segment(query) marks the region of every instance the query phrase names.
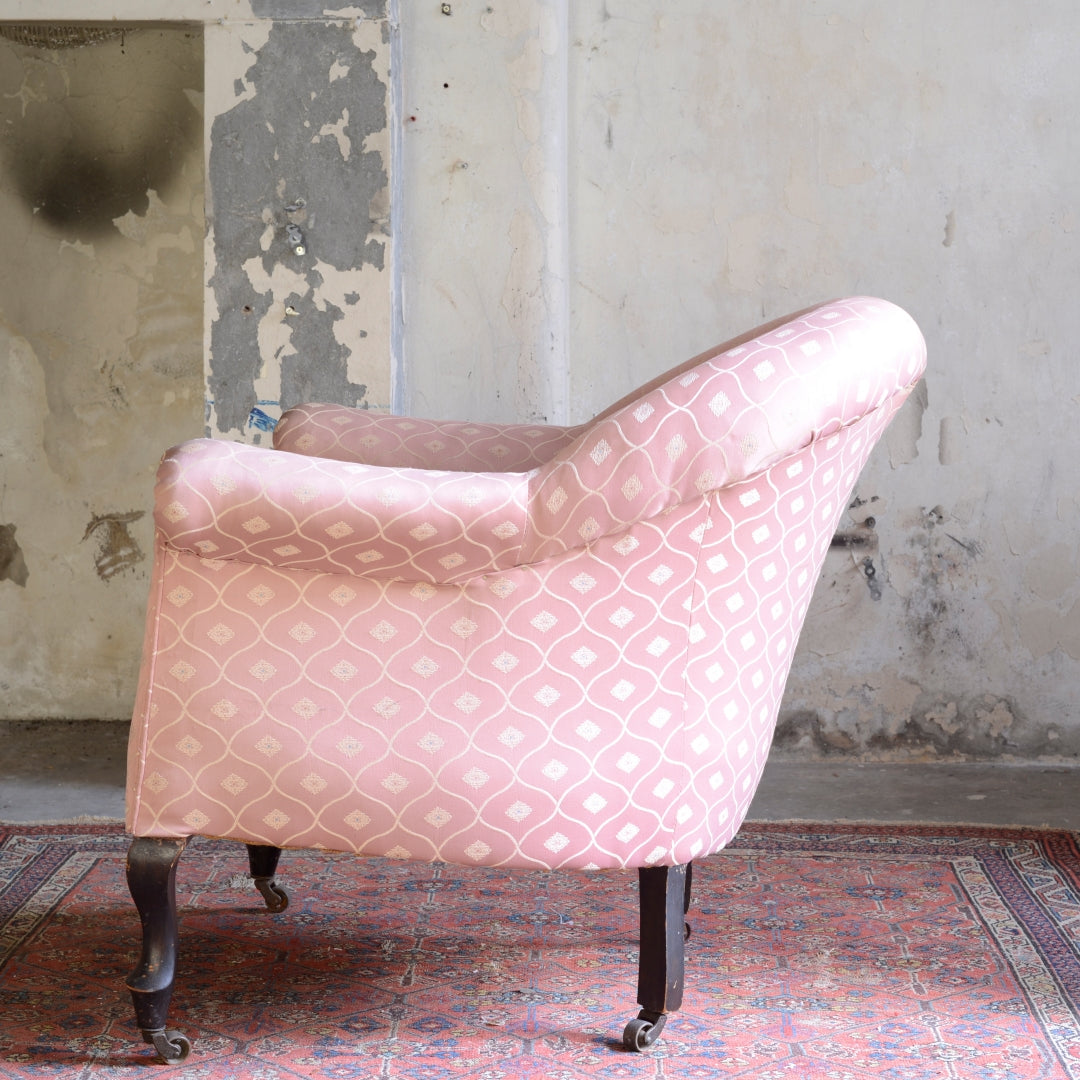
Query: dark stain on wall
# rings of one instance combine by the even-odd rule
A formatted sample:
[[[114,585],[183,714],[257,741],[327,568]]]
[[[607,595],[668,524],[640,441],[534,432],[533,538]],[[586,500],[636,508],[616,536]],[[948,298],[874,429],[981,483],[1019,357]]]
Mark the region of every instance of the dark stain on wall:
[[[816,711],[804,709],[781,712],[775,728],[772,747],[780,751],[805,751],[808,743],[815,755],[824,756],[850,755],[862,750],[849,734],[827,724]]]
[[[1027,759],[1043,756],[1072,757],[1080,756],[1080,733],[1062,732],[1056,723],[1026,716],[1016,698],[988,693],[959,695],[927,691],[921,693],[902,722],[886,733],[874,725],[860,726],[856,708],[835,712],[800,709],[782,711],[777,724],[772,745],[775,751],[795,757],[911,761],[942,760],[990,760],[1008,757]],[[868,709],[875,703],[871,694],[862,703]]]
[[[29,574],[23,553],[15,538],[16,526],[12,524],[2,524],[0,528],[0,581],[8,580],[21,587],[26,587]]]
[[[118,234],[112,221],[131,212],[144,216],[149,206],[148,190],[164,191],[201,137],[201,115],[185,94],[186,89],[202,89],[202,72],[190,64],[150,65],[146,56],[157,54],[146,44],[168,32],[147,29],[130,31],[122,42],[110,41],[88,46],[92,53],[78,65],[65,67],[66,81],[60,78],[61,67],[47,71],[47,92],[26,102],[22,115],[2,133],[8,180],[40,221],[69,236],[87,241]],[[165,122],[141,123],[148,101]]]
[[[258,257],[269,275],[279,261],[304,275],[313,292],[322,282],[315,260],[343,271],[370,265],[383,269],[384,245],[368,238],[375,227],[371,204],[389,183],[381,153],[362,149],[367,135],[386,129],[386,88],[373,69],[374,53],[361,51],[352,40],[353,23],[277,21],[245,79],[257,93],[216,118],[212,124],[208,174],[216,266],[211,282],[220,315],[211,330],[209,389],[221,431],[242,430],[257,402],[254,384],[262,365],[256,333],[258,321],[269,309],[271,297],[255,291],[242,265]],[[332,305],[310,303],[310,294],[288,301],[297,311],[292,340],[299,354],[283,361],[282,409],[313,398],[352,405],[361,403],[367,387],[348,381],[347,352],[336,340],[332,329],[343,313]],[[342,130],[352,147],[347,161],[336,138],[313,139],[326,125],[340,125],[346,108],[349,116]],[[299,250],[286,229],[298,220],[293,209],[303,205],[302,242]],[[268,209],[277,228],[268,252],[260,247]],[[295,9],[295,4],[255,4],[257,14],[283,6]]]
[[[145,557],[137,542],[127,529],[130,524],[144,516],[144,510],[121,513],[110,513],[94,516],[88,524],[84,533],[83,542],[96,533],[99,545],[94,567],[102,581],[107,581],[116,574],[141,562]]]
[[[16,153],[12,175],[16,188],[41,220],[67,235],[90,240],[115,231],[114,220],[130,212],[143,216],[149,208],[148,190],[161,188],[171,175],[170,134],[164,133],[150,144],[142,146],[135,152],[124,156],[102,153],[101,149],[77,139],[65,146],[57,146],[46,138],[23,138]]]

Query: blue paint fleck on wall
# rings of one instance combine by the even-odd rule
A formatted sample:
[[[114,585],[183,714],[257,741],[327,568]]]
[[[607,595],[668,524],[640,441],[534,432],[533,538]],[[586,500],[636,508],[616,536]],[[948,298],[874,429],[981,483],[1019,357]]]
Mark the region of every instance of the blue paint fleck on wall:
[[[267,414],[257,407],[253,407],[248,415],[248,427],[267,432],[273,431],[276,426],[278,421]]]

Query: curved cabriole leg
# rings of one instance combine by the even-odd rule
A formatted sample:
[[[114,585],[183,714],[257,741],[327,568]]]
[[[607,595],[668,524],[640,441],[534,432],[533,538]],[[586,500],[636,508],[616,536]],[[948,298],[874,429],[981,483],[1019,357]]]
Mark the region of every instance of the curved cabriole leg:
[[[268,910],[275,913],[283,911],[287,908],[289,900],[287,892],[275,881],[275,874],[281,852],[280,848],[268,845],[247,844],[250,874],[256,887],[264,899]]]
[[[663,1029],[668,1014],[677,1010],[681,1005],[684,985],[684,945],[686,934],[685,916],[690,900],[690,864],[639,868],[640,916],[640,937],[638,1001],[642,1008],[637,1018],[629,1022],[623,1033],[623,1044],[628,1049],[640,1051],[654,1044]]]
[[[189,1055],[191,1044],[180,1032],[166,1029],[166,1019],[174,984],[178,941],[175,890],[176,866],[187,843],[186,839],[135,838],[129,849],[127,859],[127,879],[130,892],[142,922],[142,951],[137,966],[128,979],[127,986],[131,993],[138,1025],[146,1042],[153,1045],[164,1062],[170,1064],[182,1061]]]

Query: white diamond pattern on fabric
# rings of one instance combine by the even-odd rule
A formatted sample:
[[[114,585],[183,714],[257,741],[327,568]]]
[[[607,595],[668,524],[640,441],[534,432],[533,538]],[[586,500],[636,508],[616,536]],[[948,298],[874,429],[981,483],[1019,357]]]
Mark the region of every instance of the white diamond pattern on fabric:
[[[923,369],[922,344],[907,315],[881,302],[857,298],[826,305],[675,370],[588,424],[567,428],[428,421],[330,405],[305,405],[287,412],[274,432],[274,449],[200,439],[166,454],[155,491],[157,532],[147,665],[135,708],[129,826],[137,836],[224,835],[282,847],[316,846],[393,857],[534,868],[639,866],[683,861],[725,846],[745,816],[766,755],[798,632],[832,531],[867,455]]]

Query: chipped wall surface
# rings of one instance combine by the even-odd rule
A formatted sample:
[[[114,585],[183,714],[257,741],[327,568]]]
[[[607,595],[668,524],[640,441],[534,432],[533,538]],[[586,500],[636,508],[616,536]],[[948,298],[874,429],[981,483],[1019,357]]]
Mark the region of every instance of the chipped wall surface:
[[[1080,337],[1076,188],[1080,148],[1073,103],[1080,98],[1080,14],[1069,0],[1022,6],[1007,0],[888,4],[879,0],[731,1],[596,0],[567,9],[567,154],[562,181],[567,190],[568,358],[563,372],[568,419],[585,418],[664,368],[765,319],[841,294],[881,294],[910,309],[929,339],[929,373],[860,479],[853,516],[874,516],[872,550],[836,549],[828,558],[791,677],[777,747],[781,753],[1073,757],[1080,751],[1080,504],[1072,465],[1080,451],[1076,354]],[[515,79],[527,55],[544,55],[540,25],[563,10],[558,0],[530,3],[454,3],[452,18],[423,5],[402,13],[406,63],[403,101],[405,357],[411,411],[489,418],[547,413],[529,364],[532,327],[559,323],[538,288],[546,250],[558,251],[557,224],[539,215],[524,163],[543,130],[558,130],[560,102]],[[493,34],[492,9],[518,18],[511,34]]]
[[[51,21],[76,22],[88,20],[142,22],[157,20],[198,24],[215,23],[235,19],[263,18],[378,17],[383,11],[386,0],[4,0],[0,6],[0,18],[9,21]]]
[[[206,285],[204,339],[206,362],[206,433],[260,442],[284,409],[303,400],[330,400],[368,408],[388,408],[392,395],[392,272],[390,248],[390,25],[384,0],[76,0],[0,0],[0,20],[94,20],[115,24],[191,23],[206,36]]]
[[[86,48],[51,51],[0,41],[0,218],[4,223],[4,258],[0,263],[0,379],[6,406],[0,433],[0,697],[4,718],[122,717],[129,712],[140,652],[152,535],[148,510],[153,475],[163,444],[199,434],[202,426],[202,42],[195,30],[145,29]]]

